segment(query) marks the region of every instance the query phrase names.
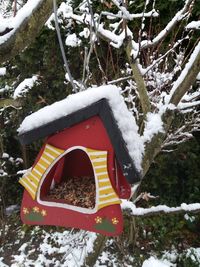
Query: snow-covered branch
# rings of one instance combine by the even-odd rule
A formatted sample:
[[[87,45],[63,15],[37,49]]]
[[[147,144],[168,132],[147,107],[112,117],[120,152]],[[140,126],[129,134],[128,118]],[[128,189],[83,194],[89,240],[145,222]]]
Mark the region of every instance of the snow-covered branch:
[[[173,86],[170,93],[170,99],[169,103],[174,104],[176,107],[180,101],[185,94],[190,88],[196,80],[196,78],[199,72],[200,66],[200,41],[199,41],[196,46],[188,61],[180,75],[173,85]]]
[[[42,27],[52,13],[52,0],[38,0],[32,1],[30,0],[20,9],[15,17],[9,18],[1,19],[0,46],[0,64],[10,59],[31,44],[40,31]]]
[[[105,11],[100,14],[105,16],[117,18],[124,19],[132,21],[134,19],[139,18],[143,18],[143,17],[147,18],[154,17],[158,17],[159,15],[159,13],[155,10],[151,10],[151,11],[144,13],[140,13],[130,14],[129,12],[128,16],[125,16],[123,13],[119,12],[116,14],[109,12]]]
[[[132,216],[153,216],[163,214],[169,214],[188,213],[199,213],[200,211],[200,203],[187,204],[183,203],[178,207],[169,207],[165,205],[161,205],[155,206],[148,208],[139,208],[135,206],[132,202],[126,200],[122,200],[122,202],[121,206],[124,211],[128,211],[128,214]]]
[[[187,30],[193,29],[198,30],[200,30],[200,20],[198,21],[193,21],[189,23],[186,27]]]
[[[185,3],[184,7],[178,12],[176,14],[173,18],[166,26],[157,36],[152,39],[154,40],[145,40],[141,42],[141,49],[144,49],[152,47],[156,45],[160,42],[165,38],[167,37],[167,36],[174,28],[179,22],[186,18],[189,13],[189,11],[193,4],[194,0],[186,0]]]

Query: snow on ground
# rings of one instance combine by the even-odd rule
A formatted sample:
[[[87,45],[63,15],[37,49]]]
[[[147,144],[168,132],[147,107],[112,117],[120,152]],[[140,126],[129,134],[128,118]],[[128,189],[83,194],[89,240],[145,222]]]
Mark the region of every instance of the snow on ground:
[[[155,258],[152,255],[150,258],[144,261],[142,267],[175,267],[175,265],[167,261],[167,263],[165,260],[165,262],[161,260],[159,260]]]
[[[18,266],[29,267],[35,266],[40,267],[48,266],[61,267],[75,267],[84,265],[85,258],[89,253],[93,251],[94,242],[96,239],[96,234],[84,231],[66,230],[62,232],[52,231],[51,230],[47,231],[41,229],[41,228],[37,226],[33,227],[30,238],[26,239],[26,232],[20,230],[15,233],[18,237],[15,241],[13,237],[13,244],[0,248],[0,267],[20,267]],[[10,265],[5,264],[7,258],[4,259],[4,255],[9,246],[16,246],[19,242],[21,245],[17,250],[12,249],[13,253]],[[19,239],[27,240],[25,242],[21,244]],[[40,239],[37,240],[38,235]]]

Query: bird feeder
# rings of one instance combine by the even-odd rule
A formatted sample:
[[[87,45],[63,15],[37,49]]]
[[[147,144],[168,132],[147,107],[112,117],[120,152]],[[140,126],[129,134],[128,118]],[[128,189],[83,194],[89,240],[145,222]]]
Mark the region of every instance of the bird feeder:
[[[22,144],[28,144],[38,139],[45,138],[44,144],[41,149],[33,165],[18,182],[25,187],[21,208],[21,218],[24,224],[39,225],[52,225],[78,228],[100,233],[109,236],[115,236],[120,234],[123,229],[123,219],[120,204],[122,199],[128,199],[131,195],[131,185],[139,181],[139,174],[135,167],[132,157],[131,157],[118,122],[118,117],[114,115],[115,109],[109,100],[108,94],[103,89],[101,94],[96,98],[95,93],[96,89],[92,89],[87,92],[82,92],[64,100],[42,109],[26,118],[19,130],[19,138]],[[123,102],[121,116],[130,115]],[[115,92],[121,103],[123,101],[121,96]],[[56,110],[62,110],[61,114],[55,115]],[[50,117],[52,113],[52,118],[46,118],[44,114]],[[80,105],[77,104],[78,100],[82,100]],[[64,102],[65,112],[62,108]]]

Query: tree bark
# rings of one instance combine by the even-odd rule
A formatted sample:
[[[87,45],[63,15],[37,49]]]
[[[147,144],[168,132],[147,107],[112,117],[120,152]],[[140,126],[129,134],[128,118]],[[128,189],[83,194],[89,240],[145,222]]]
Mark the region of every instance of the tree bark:
[[[53,5],[52,0],[42,0],[38,5],[33,11],[31,15],[30,16],[25,18],[19,27],[15,29],[13,29],[13,34],[9,35],[9,38],[4,42],[0,44],[0,64],[11,59],[22,51],[32,43],[38,35],[41,29],[53,11]],[[59,5],[63,1],[59,0],[58,0]]]
[[[174,104],[176,107],[182,98],[185,94],[190,88],[193,83],[194,85],[197,76],[200,71],[200,40],[199,42],[194,50],[194,51],[190,57],[189,61],[188,62],[192,61],[194,56],[195,56],[195,59],[189,67],[187,63],[182,73],[183,72],[187,72],[187,73],[184,78],[183,78],[175,89],[173,94],[170,100],[170,103]],[[179,80],[180,79],[176,80],[179,81]]]
[[[97,239],[95,240],[93,252],[92,252],[86,257],[85,264],[84,266],[88,266],[90,267],[94,266],[94,265],[96,262],[99,256],[102,251],[103,247],[104,247],[106,242],[108,238],[105,236],[99,234],[97,237]]]
[[[131,56],[132,47],[131,40],[132,39],[128,38],[126,48],[126,52],[132,71],[132,75],[137,85],[137,91],[139,95],[141,105],[144,116],[143,117],[145,118],[147,113],[151,111],[151,107],[148,95],[146,86],[143,78],[141,73],[137,62],[135,58],[135,61]]]

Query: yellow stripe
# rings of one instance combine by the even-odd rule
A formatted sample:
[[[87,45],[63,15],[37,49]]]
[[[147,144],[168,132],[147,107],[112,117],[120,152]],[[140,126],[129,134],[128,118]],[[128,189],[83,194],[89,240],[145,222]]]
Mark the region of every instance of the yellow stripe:
[[[55,157],[50,153],[49,153],[45,150],[43,154],[44,155],[48,157],[52,160],[53,160],[57,157]]]
[[[86,148],[86,149],[88,153],[93,152],[97,152],[99,150],[89,149],[91,148]],[[100,151],[101,153],[101,150]]]
[[[30,176],[29,175],[33,178],[30,179],[34,178],[33,179],[38,182],[41,180],[31,172],[31,173],[26,176]]]
[[[100,201],[105,198],[108,199],[106,198],[111,198],[116,197],[116,196],[115,192],[113,192],[109,194],[101,195],[99,197],[99,201]]]
[[[20,179],[19,182],[21,185],[25,187],[25,188],[29,193],[34,200],[35,198],[35,194],[32,190],[25,182],[25,181]]]
[[[94,152],[92,152],[88,153],[89,157],[106,157],[107,155],[107,153],[106,152],[96,151]]]
[[[46,148],[57,154],[57,156],[56,157],[63,153],[64,151],[64,150],[57,148],[49,144],[47,144],[45,148]]]
[[[97,175],[98,180],[108,178],[108,174],[100,174],[102,175]]]
[[[33,199],[35,199],[35,198],[39,183],[43,175],[47,169],[53,162],[54,160],[64,152],[64,150],[59,149],[55,148],[52,146],[47,144],[39,160],[35,166],[30,172],[26,174],[21,178],[19,182],[20,182],[30,194]]]
[[[24,178],[28,178],[30,181],[30,182],[34,183],[37,188],[39,181],[40,180],[38,180],[32,175],[30,174],[24,177]],[[22,179],[23,179],[23,178],[22,178]]]
[[[95,173],[98,173],[96,174],[103,172],[107,172],[107,168],[97,168],[99,169],[95,169]]]
[[[113,193],[113,188],[111,188],[113,187],[109,188],[99,191],[99,196],[101,196],[107,194]]]
[[[40,173],[37,174],[41,173],[39,174],[42,176],[45,171],[43,168],[41,168],[37,163],[36,166],[34,168],[35,171]]]
[[[39,166],[42,170],[46,171],[47,167],[40,163],[40,160],[37,164],[37,166]]]
[[[51,163],[52,162],[50,162],[46,159],[43,157],[43,154],[42,157],[41,156],[40,161],[42,161],[42,163],[45,167],[46,164],[47,168],[46,166],[47,169]]]
[[[102,187],[106,186],[110,186],[111,185],[110,181],[104,182],[99,181],[99,189]]]
[[[107,165],[99,165],[101,166],[97,166],[93,167],[95,168],[95,170],[102,168],[107,168]]]
[[[41,178],[41,176],[35,171],[35,167],[31,172],[39,181]]]
[[[105,161],[97,162],[92,161],[92,163],[94,167],[99,166],[106,165],[106,159]]]
[[[100,159],[105,159],[107,155],[106,154],[98,155],[93,155],[89,154],[89,156],[91,160]]]
[[[120,203],[121,203],[121,202],[118,197],[116,198],[110,199],[102,201],[99,201],[99,205],[103,204],[107,204],[110,203],[108,204],[113,203],[117,203],[115,202]]]
[[[27,184],[32,188],[32,190],[36,191],[37,187],[37,186],[29,177],[25,177],[21,179],[24,180],[26,183]]]
[[[106,201],[107,200],[111,200],[117,198],[117,196],[114,192],[113,194],[108,194],[107,196],[105,195],[100,197],[99,199],[99,203],[102,202]]]
[[[43,159],[48,161],[46,162],[50,165],[53,161],[53,159],[49,157],[49,156],[44,153],[43,152],[42,157]]]

